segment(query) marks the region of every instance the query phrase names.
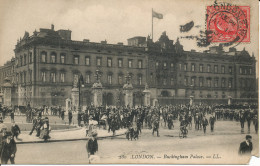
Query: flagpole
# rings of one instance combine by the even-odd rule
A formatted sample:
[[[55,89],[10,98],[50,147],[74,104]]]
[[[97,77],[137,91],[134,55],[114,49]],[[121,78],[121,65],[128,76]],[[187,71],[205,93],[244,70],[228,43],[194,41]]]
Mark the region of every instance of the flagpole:
[[[152,43],[153,41],[153,7],[152,9]]]

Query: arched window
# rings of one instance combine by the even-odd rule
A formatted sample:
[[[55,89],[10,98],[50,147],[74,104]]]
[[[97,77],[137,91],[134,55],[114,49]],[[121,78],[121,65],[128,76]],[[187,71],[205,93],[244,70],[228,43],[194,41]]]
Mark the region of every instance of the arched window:
[[[43,51],[41,53],[41,61],[42,63],[46,63],[47,61],[47,52]]]
[[[56,63],[56,54],[57,53],[53,52],[51,54],[51,63]]]
[[[61,53],[60,56],[60,62],[61,64],[65,64],[66,62],[65,63],[66,58],[65,60],[66,57],[66,54],[65,53]]]

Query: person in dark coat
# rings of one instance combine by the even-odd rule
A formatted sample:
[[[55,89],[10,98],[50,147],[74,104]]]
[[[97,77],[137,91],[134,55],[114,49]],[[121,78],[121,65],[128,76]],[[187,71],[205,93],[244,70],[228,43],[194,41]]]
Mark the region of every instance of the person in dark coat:
[[[71,125],[72,121],[72,111],[69,111],[68,116],[69,121],[69,125]]]
[[[65,115],[65,111],[63,109],[61,112],[61,119],[64,120]]]
[[[12,136],[11,132],[6,132],[5,136],[6,138],[6,139],[3,143],[2,148],[1,163],[3,164],[7,164],[8,162],[9,159],[11,163],[11,164],[15,164],[14,158],[15,160],[15,154],[17,150],[16,145],[16,143],[12,137]]]
[[[78,126],[81,126],[82,114],[81,112],[78,112],[77,121],[78,119]]]
[[[13,120],[13,124],[11,128],[12,137],[14,138],[15,137],[17,139],[19,139],[18,136],[21,132],[19,126],[16,124],[15,123]]]
[[[202,120],[202,123],[204,134],[206,133],[206,128],[208,124],[208,121],[205,116],[204,116]]]
[[[246,141],[244,141],[240,143],[239,152],[240,155],[251,155],[251,150],[252,152],[253,146],[251,140],[252,140],[252,136],[250,135],[246,135]]]
[[[96,139],[97,134],[95,133],[93,133],[89,139],[87,143],[86,148],[88,153],[88,157],[90,157],[90,155],[94,155],[98,150],[98,146],[97,137]]]
[[[211,131],[212,133],[214,130],[214,125],[216,120],[214,116],[212,114],[209,120]]]

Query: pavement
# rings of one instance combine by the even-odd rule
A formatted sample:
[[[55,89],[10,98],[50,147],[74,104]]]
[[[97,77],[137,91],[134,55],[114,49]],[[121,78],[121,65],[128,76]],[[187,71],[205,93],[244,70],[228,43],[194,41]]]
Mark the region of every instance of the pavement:
[[[79,128],[60,130],[54,130],[50,132],[50,136],[51,138],[46,142],[52,142],[71,141],[82,140],[86,140],[90,137],[86,136],[86,128],[84,127],[80,127]],[[29,131],[24,131],[17,137],[20,139],[16,139],[16,143],[18,144],[33,143],[44,143],[44,140],[38,137],[36,137],[36,131],[31,135],[29,135]],[[112,132],[108,132],[107,130],[101,129],[97,129],[97,134],[98,132],[97,138],[100,139],[98,138],[114,137]],[[126,129],[119,129],[121,130],[116,130],[115,136],[125,135]]]

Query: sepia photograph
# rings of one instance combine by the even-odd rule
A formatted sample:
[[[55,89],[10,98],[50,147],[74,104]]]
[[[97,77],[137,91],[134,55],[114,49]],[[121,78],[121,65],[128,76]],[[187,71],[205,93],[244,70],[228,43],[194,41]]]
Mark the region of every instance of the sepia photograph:
[[[251,156],[259,157],[259,1],[253,0],[105,0],[0,0],[0,158],[1,164],[37,165],[56,164],[170,164],[249,164]]]

